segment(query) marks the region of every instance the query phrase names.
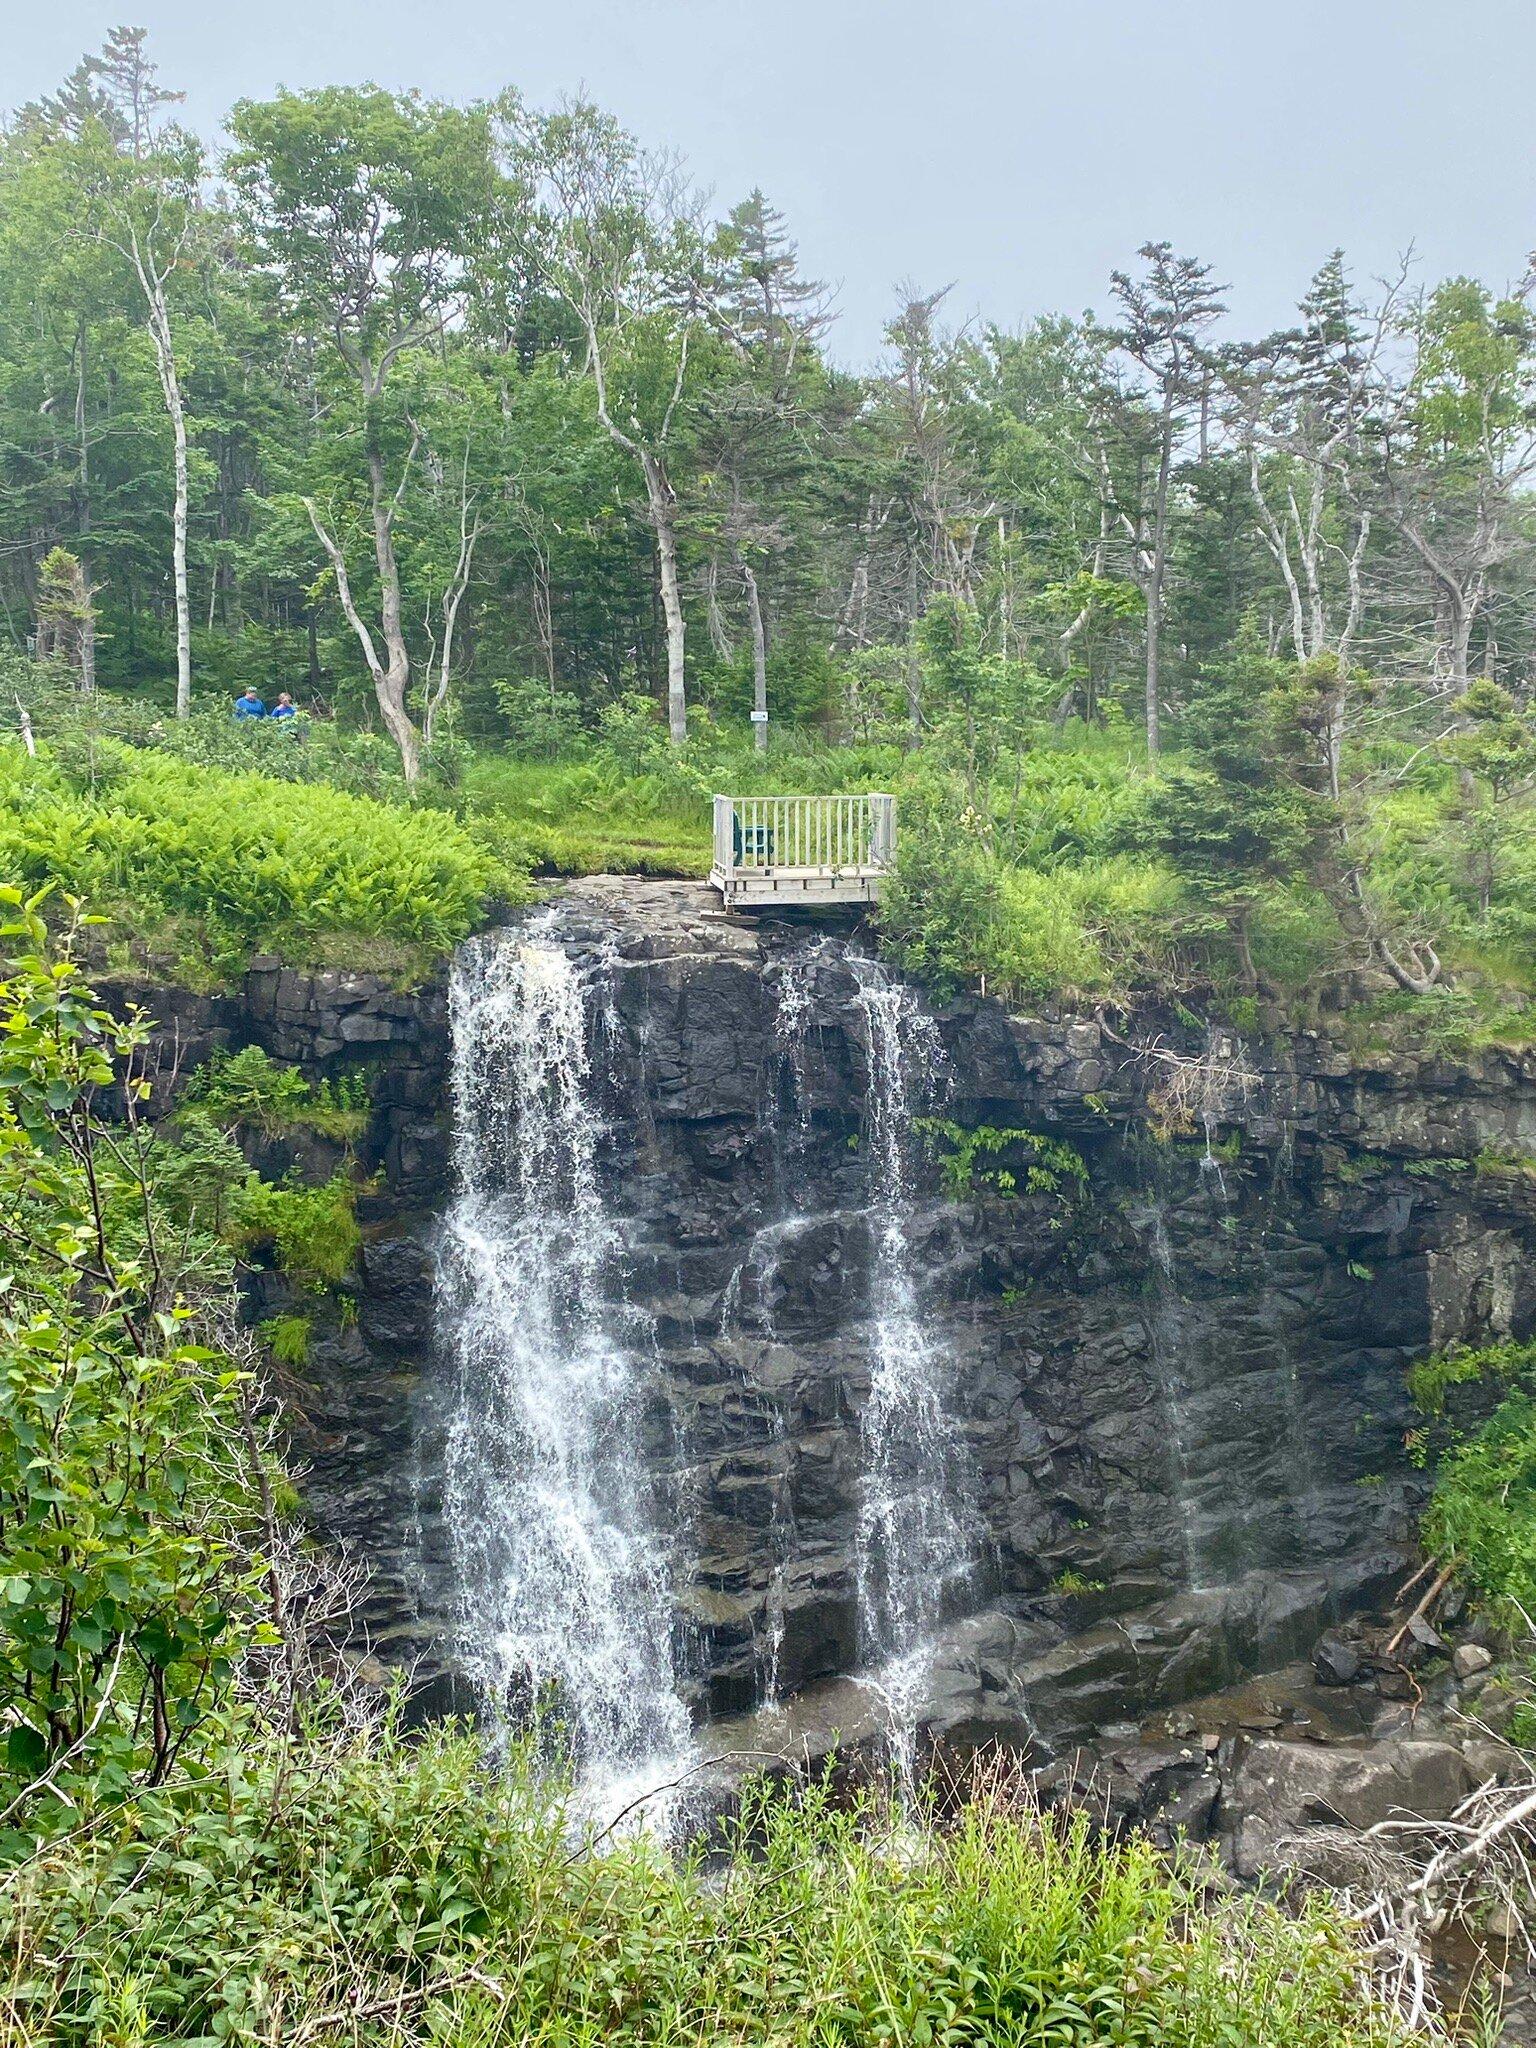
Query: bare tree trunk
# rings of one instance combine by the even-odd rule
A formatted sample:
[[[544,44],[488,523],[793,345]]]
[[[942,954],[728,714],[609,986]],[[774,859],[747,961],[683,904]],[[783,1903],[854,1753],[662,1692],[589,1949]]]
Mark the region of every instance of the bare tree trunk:
[[[392,500],[387,499],[382,452],[375,443],[368,454],[376,564],[380,582],[380,617],[388,663],[371,663],[377,700],[384,723],[398,746],[407,787],[413,791],[420,779],[420,736],[406,706],[410,680],[410,658],[403,630],[400,574],[392,536],[394,512],[400,493]]]
[[[441,599],[443,632],[434,681],[430,656],[427,665],[423,725],[425,746],[431,748],[437,714],[448,698],[452,680],[454,642],[458,616],[471,574],[475,549],[481,532],[481,523],[478,513],[470,520],[474,501],[469,487],[467,446],[461,484],[459,549],[455,567]]]
[[[1161,612],[1167,548],[1167,515],[1171,470],[1173,433],[1172,394],[1164,400],[1155,507],[1152,559],[1147,591],[1147,627],[1145,695],[1148,757],[1155,762],[1160,752],[1160,642]]]
[[[1456,696],[1462,697],[1470,686],[1470,645],[1476,613],[1473,605],[1466,602],[1459,591],[1448,605],[1449,624],[1448,638],[1452,680]]]
[[[191,703],[191,651],[187,548],[189,503],[187,434],[184,408],[172,342],[169,312],[161,277],[145,258],[135,237],[132,249],[149,310],[149,327],[156,353],[157,367],[174,440],[173,571],[177,654],[176,717],[187,718]]]
[[[768,719],[765,627],[757,578],[744,554],[738,551],[737,562],[746,588],[752,641],[754,685],[754,740],[757,752],[766,753],[768,746]]]
[[[1107,455],[1101,439],[1099,451],[1102,482],[1100,499],[1099,530],[1092,553],[1090,573],[1096,582],[1103,579],[1110,528],[1110,487]],[[1072,645],[1092,617],[1092,600],[1084,604],[1058,638],[1060,656],[1064,669],[1070,665]]]
[[[409,679],[409,659],[401,630],[398,569],[389,535],[392,507],[379,512],[383,463],[370,456],[370,468],[376,477],[375,550],[381,550],[382,617],[388,659],[380,661],[375,640],[353,597],[344,552],[321,519],[313,499],[302,499],[312,526],[332,566],[341,607],[358,640],[372,680],[383,721],[399,749],[407,788],[414,791],[420,778],[420,736],[405,707]],[[393,578],[393,602],[384,572],[386,560]]]
[[[716,656],[725,663],[732,659],[733,649],[723,612],[720,604],[718,584],[719,580],[718,563],[712,553],[706,569],[706,621],[711,644]]]
[[[557,692],[557,678],[552,603],[547,561],[540,552],[535,564],[532,587],[533,613],[552,704]]]
[[[88,360],[85,323],[82,319],[77,330],[77,357],[76,424],[79,488],[78,511],[78,558],[87,601],[80,625],[79,642],[79,687],[86,695],[94,692],[96,669],[96,639],[94,610],[89,600],[91,591],[91,514],[88,435],[86,429],[86,405]]]
[[[656,534],[660,590],[667,643],[667,704],[669,735],[673,745],[682,746],[687,738],[686,689],[684,656],[685,622],[680,593],[676,523],[677,499],[663,462],[648,450],[641,453],[652,523]]]

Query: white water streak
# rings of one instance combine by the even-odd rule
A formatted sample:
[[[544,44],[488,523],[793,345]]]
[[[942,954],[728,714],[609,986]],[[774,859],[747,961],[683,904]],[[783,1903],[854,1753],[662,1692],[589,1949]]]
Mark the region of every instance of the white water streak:
[[[582,983],[568,954],[533,928],[474,941],[460,950],[450,993],[459,1192],[447,1219],[439,1269],[440,1319],[452,1365],[443,1493],[466,1668],[494,1712],[554,1709],[586,1781],[614,1783],[685,1752],[689,1733],[672,1666],[670,1565],[643,1459],[644,1409],[653,1391],[650,1345],[639,1317],[614,1302],[618,1243],[596,1170],[604,1130],[594,1099]]]
[[[936,1026],[918,1007],[910,990],[871,962],[857,962],[856,1003],[864,1019],[869,1071],[866,1126],[871,1194],[871,1386],[862,1421],[863,1480],[857,1546],[861,1657],[888,1715],[898,1767],[907,1762],[934,1633],[956,1604],[975,1561],[979,1532],[966,1446],[950,1412],[952,1388],[948,1363],[931,1342],[918,1307],[911,1236],[910,1156],[914,1108],[932,1099],[945,1057]]]

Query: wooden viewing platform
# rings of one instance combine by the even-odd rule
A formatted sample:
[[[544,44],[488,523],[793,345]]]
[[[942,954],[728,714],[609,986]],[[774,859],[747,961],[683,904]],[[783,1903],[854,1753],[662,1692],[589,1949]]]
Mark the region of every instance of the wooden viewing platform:
[[[858,905],[877,900],[880,883],[894,860],[896,840],[896,798],[888,794],[869,793],[856,795],[713,798],[714,830],[711,881],[721,892],[726,908]]]

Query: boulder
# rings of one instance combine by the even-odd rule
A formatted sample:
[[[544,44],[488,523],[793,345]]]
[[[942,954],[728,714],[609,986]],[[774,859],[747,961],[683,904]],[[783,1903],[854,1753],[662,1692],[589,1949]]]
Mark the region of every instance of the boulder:
[[[1238,1876],[1250,1878],[1286,1863],[1285,1842],[1315,1827],[1363,1829],[1398,1818],[1445,1818],[1472,1787],[1470,1768],[1460,1749],[1445,1741],[1401,1739],[1323,1747],[1265,1739],[1252,1742],[1236,1764],[1223,1805],[1230,1828],[1230,1857]]]
[[[1362,1660],[1358,1646],[1337,1629],[1330,1629],[1321,1636],[1314,1647],[1312,1659],[1314,1672],[1320,1685],[1341,1687],[1358,1681],[1362,1671]]]

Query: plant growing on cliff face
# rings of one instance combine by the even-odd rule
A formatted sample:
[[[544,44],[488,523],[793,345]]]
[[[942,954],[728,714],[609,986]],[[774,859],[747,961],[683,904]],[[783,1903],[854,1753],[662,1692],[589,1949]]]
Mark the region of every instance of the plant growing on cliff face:
[[[266,1320],[257,1329],[276,1364],[301,1369],[308,1364],[311,1329],[310,1318],[300,1314],[288,1314]]]
[[[244,1128],[272,1138],[307,1129],[345,1143],[359,1137],[366,1127],[369,1112],[367,1079],[355,1074],[311,1083],[299,1068],[273,1060],[261,1046],[250,1045],[233,1052],[216,1051],[189,1079],[182,1097],[183,1118],[188,1110],[201,1113],[227,1132]]]
[[[1453,1567],[1488,1602],[1498,1616],[1515,1624],[1536,1613],[1536,1343],[1506,1343],[1478,1348],[1460,1348],[1432,1357],[1413,1369],[1409,1384],[1416,1402],[1432,1420],[1442,1423],[1453,1389],[1483,1386],[1503,1392],[1491,1414],[1475,1427],[1440,1427],[1434,1491],[1422,1525],[1425,1545],[1446,1567]]]
[[[1480,1347],[1454,1346],[1415,1365],[1408,1375],[1409,1392],[1421,1411],[1432,1418],[1441,1418],[1445,1412],[1449,1389],[1481,1383],[1505,1387],[1529,1378],[1536,1379],[1536,1345],[1508,1342]]]
[[[1053,1590],[1066,1597],[1079,1598],[1102,1592],[1106,1589],[1106,1581],[1090,1578],[1070,1567],[1059,1573],[1052,1583]]]
[[[281,1272],[303,1286],[315,1289],[338,1286],[353,1272],[362,1240],[355,1213],[358,1187],[350,1172],[342,1169],[321,1185],[311,1186],[291,1180],[275,1186],[252,1174],[243,1187],[232,1231],[233,1240],[242,1251],[270,1246]]]
[[[990,1191],[1007,1197],[1019,1193],[1059,1193],[1066,1187],[1070,1196],[1086,1187],[1089,1173],[1081,1154],[1070,1144],[1016,1127],[967,1127],[947,1119],[917,1118],[912,1125],[932,1145],[946,1191],[957,1200],[967,1197],[978,1184]],[[1002,1163],[1010,1152],[1024,1155],[1017,1168]]]

